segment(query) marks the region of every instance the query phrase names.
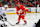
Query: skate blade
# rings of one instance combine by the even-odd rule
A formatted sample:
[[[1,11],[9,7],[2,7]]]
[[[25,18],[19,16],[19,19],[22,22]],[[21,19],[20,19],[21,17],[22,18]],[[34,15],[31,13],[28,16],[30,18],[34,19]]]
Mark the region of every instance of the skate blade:
[[[25,25],[25,23],[22,25],[27,26],[27,22]]]
[[[27,26],[27,24],[14,24],[16,25],[12,25],[15,26]]]

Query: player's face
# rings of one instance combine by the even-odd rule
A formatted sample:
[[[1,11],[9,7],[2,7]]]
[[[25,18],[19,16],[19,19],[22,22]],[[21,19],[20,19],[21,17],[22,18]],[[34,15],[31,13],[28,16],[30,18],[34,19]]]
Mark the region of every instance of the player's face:
[[[17,5],[20,6],[20,4]]]
[[[7,9],[7,7],[4,8]]]

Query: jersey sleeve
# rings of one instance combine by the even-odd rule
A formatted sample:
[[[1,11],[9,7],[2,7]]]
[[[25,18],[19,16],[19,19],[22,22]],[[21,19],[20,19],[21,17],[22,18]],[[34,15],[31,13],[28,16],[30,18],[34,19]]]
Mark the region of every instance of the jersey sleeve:
[[[16,8],[17,12],[15,13],[19,14],[18,10],[19,12],[18,7],[18,5]]]

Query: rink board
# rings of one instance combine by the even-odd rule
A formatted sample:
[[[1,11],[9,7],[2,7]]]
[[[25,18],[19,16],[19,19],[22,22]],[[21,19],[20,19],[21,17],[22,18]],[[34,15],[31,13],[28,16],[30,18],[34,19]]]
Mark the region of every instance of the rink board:
[[[32,7],[30,8],[30,7],[27,7],[26,9],[29,9],[31,11],[31,13],[36,13],[36,11],[37,11],[37,13],[40,13],[40,7],[36,8],[36,7]],[[16,8],[9,8],[7,9],[7,14],[16,14]],[[37,9],[37,10],[36,9]],[[27,13],[28,13],[28,12]]]

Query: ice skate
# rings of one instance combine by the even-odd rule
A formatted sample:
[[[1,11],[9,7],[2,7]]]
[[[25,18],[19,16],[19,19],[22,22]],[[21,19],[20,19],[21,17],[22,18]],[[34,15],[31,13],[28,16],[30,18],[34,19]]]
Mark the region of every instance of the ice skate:
[[[22,25],[27,25],[27,22],[26,22]]]
[[[20,23],[15,23],[18,25]]]

